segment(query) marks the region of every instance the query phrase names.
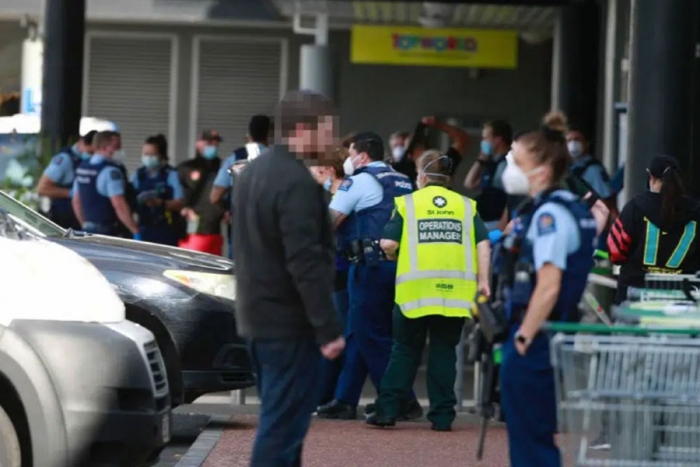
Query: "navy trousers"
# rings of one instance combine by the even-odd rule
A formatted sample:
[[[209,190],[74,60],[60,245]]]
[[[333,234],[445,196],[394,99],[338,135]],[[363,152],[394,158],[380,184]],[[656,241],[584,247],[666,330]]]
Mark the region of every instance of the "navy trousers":
[[[554,374],[550,359],[549,340],[546,335],[540,334],[534,339],[525,356],[521,356],[515,348],[513,337],[517,329],[513,329],[509,337],[503,345],[503,358],[500,375],[501,381],[501,401],[507,415],[506,421],[509,445],[511,467],[561,467],[561,454],[555,443],[555,434],[557,430],[556,400]]]
[[[318,375],[321,370],[322,358],[319,347],[313,337],[294,340],[268,340],[254,339],[249,342],[249,351],[254,369],[256,373],[258,390],[261,401],[259,424],[252,454],[251,467],[292,467],[301,466],[303,442],[310,425],[311,416],[318,404],[319,394]]]
[[[143,241],[165,245],[172,246],[178,246],[178,236],[174,226],[164,224],[160,225],[140,226],[140,232]]]
[[[366,378],[368,374],[378,393],[381,384],[381,380],[388,365],[392,344],[392,311],[394,307],[396,262],[390,261],[382,261],[375,267],[369,267],[361,263],[351,265],[349,273],[348,288],[349,297],[348,324],[345,335],[346,343],[344,367],[339,379],[335,399],[354,406],[358,405]]]
[[[331,402],[334,398],[340,375],[344,365],[345,353],[338,358],[334,360],[323,359],[323,381],[322,379],[323,388],[320,403],[325,404]],[[348,290],[346,288],[341,290],[336,290],[333,297],[335,308],[344,331],[347,327],[348,310],[349,302]]]

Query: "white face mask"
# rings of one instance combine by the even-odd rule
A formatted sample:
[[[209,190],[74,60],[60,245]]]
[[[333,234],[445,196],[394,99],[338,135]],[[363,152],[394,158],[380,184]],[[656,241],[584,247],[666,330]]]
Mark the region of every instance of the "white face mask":
[[[115,151],[112,156],[112,160],[113,159],[120,162],[124,162],[126,159],[126,155],[125,150],[122,149]]]
[[[356,168],[353,162],[353,158],[349,157],[344,161],[343,165],[343,169],[346,176],[350,176],[354,173]]]
[[[506,155],[507,165],[502,175],[502,182],[505,192],[511,195],[527,195],[530,191],[530,185],[529,176],[538,173],[542,171],[542,167],[538,167],[526,173],[515,164],[511,151]]]
[[[395,146],[392,152],[394,161],[399,162],[403,157],[405,153],[405,148],[402,146]]]
[[[583,151],[583,146],[581,142],[579,141],[570,141],[567,143],[567,147],[569,152],[572,157],[577,158],[581,156]]]

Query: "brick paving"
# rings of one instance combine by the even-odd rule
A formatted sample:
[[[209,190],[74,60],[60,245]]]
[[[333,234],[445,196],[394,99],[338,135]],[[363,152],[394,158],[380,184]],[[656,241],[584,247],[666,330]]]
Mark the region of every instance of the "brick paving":
[[[454,431],[447,433],[432,432],[428,422],[399,423],[394,429],[375,429],[367,427],[362,421],[348,421],[314,420],[304,448],[304,467],[463,467],[467,466],[484,467],[505,467],[509,465],[506,433],[504,426],[493,426],[489,428],[484,459],[480,462],[476,461],[476,446],[480,429],[473,422],[463,421],[461,416],[454,426]],[[234,417],[235,423],[225,429],[220,441],[204,463],[204,467],[248,467],[257,420],[254,414]]]

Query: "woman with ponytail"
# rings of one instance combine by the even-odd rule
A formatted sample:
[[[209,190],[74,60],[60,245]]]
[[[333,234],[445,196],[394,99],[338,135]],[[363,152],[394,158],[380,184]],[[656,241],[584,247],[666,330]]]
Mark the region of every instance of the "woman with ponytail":
[[[673,157],[663,155],[653,159],[647,171],[649,178],[649,190],[636,196],[626,205],[613,225],[607,240],[611,261],[621,266],[615,303],[619,304],[626,299],[628,287],[640,287],[644,285],[644,274],[649,273],[694,273],[700,270],[700,225],[700,202],[687,196],[683,185],[677,160]]]

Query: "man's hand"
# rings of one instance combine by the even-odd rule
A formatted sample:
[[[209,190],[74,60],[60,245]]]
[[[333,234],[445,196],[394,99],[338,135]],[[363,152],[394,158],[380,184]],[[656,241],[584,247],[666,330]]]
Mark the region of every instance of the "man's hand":
[[[227,211],[224,213],[223,222],[226,224],[231,224],[231,212],[229,211]]]
[[[329,360],[333,360],[339,357],[342,353],[345,347],[345,340],[341,335],[339,338],[326,344],[321,347],[321,352],[325,358]]]
[[[479,281],[477,289],[479,293],[488,298],[490,298],[491,294],[490,293],[490,286],[488,282],[483,281]]]
[[[183,208],[181,211],[181,215],[186,219],[190,221],[195,221],[196,217],[196,214],[193,209],[189,208]]]
[[[520,356],[525,356],[526,353],[528,348],[528,346],[527,345],[517,340],[514,342],[516,350]]]

